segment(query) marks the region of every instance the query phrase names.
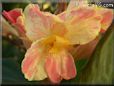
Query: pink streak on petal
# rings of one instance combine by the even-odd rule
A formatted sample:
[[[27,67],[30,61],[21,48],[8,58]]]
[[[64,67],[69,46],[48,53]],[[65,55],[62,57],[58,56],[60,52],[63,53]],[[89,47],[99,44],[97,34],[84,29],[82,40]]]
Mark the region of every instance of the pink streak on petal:
[[[82,7],[68,11],[70,12],[69,15],[67,11],[59,14],[58,17],[60,17],[63,21],[64,19],[64,21],[69,19],[69,16],[73,18],[70,19],[75,18],[77,18],[77,22],[79,18],[80,19],[83,19],[88,18],[94,15],[95,14],[95,10],[90,8],[91,7]]]
[[[75,77],[77,73],[76,72],[75,64],[72,56],[70,55],[65,56],[67,57],[63,57],[62,62],[63,60],[62,68],[62,72],[61,76],[65,79],[67,80],[71,79]]]
[[[40,59],[40,57],[41,53],[39,52],[40,48],[40,47],[36,41],[35,43],[33,43],[29,49],[27,51],[25,55],[25,57],[22,63],[22,71],[23,73],[27,73],[30,67],[32,67],[35,61]]]
[[[23,21],[21,17],[22,17],[22,14],[21,9],[13,9],[13,10],[6,12],[7,11],[3,11],[3,14],[6,18],[7,19],[16,27],[17,27],[19,34],[21,35],[25,33],[24,23],[24,19]]]
[[[76,75],[76,70],[74,61],[72,56],[66,52],[65,51],[61,51],[60,53],[53,55],[48,56],[48,58],[47,58],[45,67],[50,80],[54,83],[59,83],[62,79],[63,78],[67,80],[74,78]]]
[[[105,33],[106,30],[105,30],[101,28],[100,33]]]
[[[112,21],[113,17],[113,13],[110,9],[108,12],[108,10],[105,12],[101,13],[103,16],[103,21],[102,19],[101,23],[108,23]]]
[[[63,20],[67,19],[66,18],[66,13],[64,12],[59,14],[58,13],[58,17],[59,17]]]
[[[37,17],[41,18],[41,22],[43,23],[45,27],[47,27],[47,23],[49,23],[49,21],[50,17],[47,17],[45,14],[45,12],[42,12],[40,11],[38,6],[37,5],[33,5],[35,6],[29,10],[29,13],[31,17],[31,21],[33,16],[34,18],[34,15],[39,16]],[[49,18],[49,19],[48,20],[48,18]]]
[[[105,27],[102,27],[101,32],[102,33],[104,33],[110,25],[113,19],[114,14],[113,11],[114,10],[108,9],[102,9],[104,10],[99,10],[99,13],[103,16],[103,20],[102,18],[101,24],[105,25]]]
[[[56,58],[50,57],[48,57],[45,65],[46,70],[50,80],[54,83],[59,83],[62,79],[59,73],[58,72],[58,64],[56,60]],[[60,67],[59,66],[59,68],[60,68]]]
[[[36,68],[37,70],[36,66],[30,69],[33,69],[28,71],[30,72],[26,72],[27,77],[30,79],[33,75],[35,72],[36,74]]]
[[[38,53],[34,51],[32,51],[29,49],[26,54],[25,57],[24,61],[23,59],[22,71],[23,73],[27,73],[29,69],[35,61],[37,59]]]
[[[47,76],[46,71],[45,73],[44,67],[45,59],[43,54],[42,56],[42,53],[44,49],[41,45],[41,41],[40,43],[39,40],[35,42],[34,42],[31,46],[27,51],[25,55],[25,57],[22,63],[22,71],[25,76],[26,79],[31,80],[42,80],[46,78]]]
[[[3,11],[3,14],[10,22],[15,23],[14,19],[12,19],[12,17],[7,13],[9,12]]]
[[[26,34],[28,38],[32,41],[35,41],[43,37],[47,36],[50,32],[50,30],[48,29],[50,29],[53,22],[51,21],[52,19],[52,14],[46,12],[42,12],[38,9],[36,5],[32,4],[31,4],[27,6],[24,11],[25,17],[25,22],[26,20],[25,24]]]
[[[20,16],[21,16],[21,11],[19,10],[13,9],[15,10],[7,11],[9,12],[3,11],[3,15],[12,23],[16,23],[16,19]]]
[[[79,9],[75,11],[75,10],[71,12],[74,17],[75,15],[73,22],[72,20],[72,24],[79,21],[79,20],[83,20],[87,19],[91,17],[95,14],[95,11],[93,9],[81,8]],[[77,13],[74,13],[75,12]],[[75,16],[76,15],[78,16]]]

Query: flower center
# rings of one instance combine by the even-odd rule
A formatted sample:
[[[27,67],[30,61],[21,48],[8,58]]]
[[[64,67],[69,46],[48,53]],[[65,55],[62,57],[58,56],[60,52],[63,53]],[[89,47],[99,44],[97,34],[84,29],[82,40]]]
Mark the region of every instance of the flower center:
[[[70,42],[66,39],[62,37],[55,35],[53,36],[51,36],[45,39],[43,42],[45,46],[48,46],[49,52],[52,53],[57,53],[61,50],[68,47],[70,44]]]

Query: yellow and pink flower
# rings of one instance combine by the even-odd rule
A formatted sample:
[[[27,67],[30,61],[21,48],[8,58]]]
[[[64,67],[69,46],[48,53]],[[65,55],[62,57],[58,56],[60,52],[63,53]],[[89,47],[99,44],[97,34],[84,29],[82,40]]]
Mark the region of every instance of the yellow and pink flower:
[[[104,27],[103,24],[108,25],[106,20],[104,20],[107,16],[102,15],[102,14],[104,11],[102,9],[100,14],[97,10],[90,7],[82,7],[71,9],[73,10],[66,11],[58,15],[56,15],[46,12],[41,12],[38,6],[39,5],[30,4],[25,8],[24,12],[25,20],[25,28],[27,37],[33,42],[31,46],[27,51],[24,59],[22,63],[22,71],[27,79],[30,80],[43,80],[48,77],[54,83],[58,83],[63,79],[69,80],[70,79],[75,78],[76,74],[77,74],[75,64],[72,56],[69,52],[71,46],[72,47],[77,44],[82,45],[90,42],[96,38],[99,34],[101,30],[101,28],[106,30],[107,26]],[[105,13],[109,12],[112,17],[112,10],[106,9]]]
[[[43,12],[39,9],[38,5],[33,4],[29,4],[25,9],[23,15],[24,17],[23,21],[24,29],[26,33],[26,36],[32,41],[32,45],[31,46],[27,51],[25,55],[25,57],[22,63],[22,71],[24,74],[26,79],[30,81],[35,80],[45,80],[43,79],[48,78],[54,83],[58,83],[63,79],[68,80],[74,78],[75,78],[76,74],[77,74],[75,64],[73,57],[70,53],[70,48],[74,47],[74,45],[83,45],[88,43],[92,41],[98,36],[100,32],[104,32],[108,28],[112,21],[113,17],[113,12],[111,9],[101,8],[97,9],[93,7],[81,6],[72,8],[67,10],[60,14],[56,15],[52,14],[48,12]],[[4,13],[4,15],[8,15],[6,17],[13,23],[15,23],[15,18],[10,18],[11,12],[10,14]]]

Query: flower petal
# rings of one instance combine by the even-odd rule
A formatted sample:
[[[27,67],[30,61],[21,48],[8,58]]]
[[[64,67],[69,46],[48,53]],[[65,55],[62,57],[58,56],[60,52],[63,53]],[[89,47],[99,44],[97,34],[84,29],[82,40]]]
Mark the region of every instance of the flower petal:
[[[44,69],[44,65],[45,59],[42,53],[43,51],[43,46],[42,48],[39,42],[40,41],[36,41],[36,42],[32,44],[32,45],[27,51],[25,55],[25,57],[22,63],[22,71],[24,74],[26,79],[27,78],[29,80],[42,80],[46,78],[47,76],[47,75]]]
[[[62,79],[61,75],[60,77],[61,69],[61,60],[59,56],[58,55],[50,54],[52,55],[48,55],[45,66],[47,72],[47,76],[48,74],[50,81],[51,79],[51,82],[55,83],[59,83]]]
[[[22,9],[17,8],[15,9],[14,9],[10,11],[6,12],[7,11],[3,11],[3,15],[12,23],[16,23],[17,18],[20,16],[21,16],[22,12]]]
[[[53,15],[53,20],[51,30],[50,28],[51,34],[52,34],[60,36],[64,36],[67,32],[67,30],[64,24],[64,21],[57,16],[55,15]]]
[[[75,77],[77,73],[76,72],[75,64],[73,58],[70,54],[65,52],[64,54],[65,54],[62,58],[61,56],[62,62],[62,70],[61,75],[64,79],[68,80],[74,78]]]
[[[11,33],[17,36],[18,38],[19,36],[19,35],[15,28],[14,28],[7,22],[3,16],[1,18],[1,23],[0,24],[2,24],[2,32],[3,30],[2,35],[8,35],[6,34]]]
[[[114,14],[113,13],[113,9],[110,9],[101,7],[97,7],[93,5],[92,9],[93,8],[94,10],[95,8],[97,13],[97,14],[101,15],[103,17],[101,22],[102,24],[101,32],[105,32],[110,25],[113,19]],[[70,10],[76,7],[77,5],[77,7],[82,6],[80,7],[85,6],[89,7],[90,6],[86,3],[89,1],[85,0],[75,0],[77,1],[71,0],[67,9],[69,10],[70,8]],[[96,8],[97,8],[98,9],[96,9]]]
[[[45,13],[40,11],[38,5],[30,4],[25,8],[24,12],[25,18],[25,24],[26,34],[31,41],[34,41],[40,38],[45,37],[49,34],[49,31],[51,23],[50,24],[51,20],[49,14]]]
[[[100,9],[96,10],[98,13],[99,14],[103,17],[101,23],[101,32],[105,32],[111,24],[113,20],[114,16],[113,18],[114,14],[112,9],[102,8],[98,8]]]
[[[67,80],[74,78],[76,75],[76,70],[74,61],[72,56],[67,52],[62,52],[61,55],[61,74],[62,78],[66,79]]]
[[[57,16],[63,20],[64,20],[64,22],[70,21],[76,17],[76,18],[83,19],[93,16],[95,14],[95,10],[90,7],[78,7],[80,8],[75,8],[71,10],[65,11],[62,13],[61,13],[58,15]]]
[[[94,11],[93,9],[88,7],[89,8],[82,7],[84,8],[79,8],[74,11],[75,12],[77,12],[75,13],[79,15],[75,15],[74,18],[73,18],[70,20],[66,22],[65,22],[68,32],[66,35],[66,38],[70,40],[72,44],[85,44],[95,39],[98,35],[100,31],[101,26],[100,21],[101,23],[101,17],[100,15],[96,15],[95,9]]]
[[[57,53],[53,54],[55,53],[50,53],[50,56],[49,54],[46,61],[46,65],[45,65],[47,73],[50,79],[53,83],[59,83],[62,79],[63,78],[67,80],[75,77],[76,75],[76,70],[74,61],[71,55],[67,53],[67,52],[63,50],[63,51],[58,52],[60,53]]]
[[[96,47],[100,39],[98,36],[96,39],[86,44],[77,46],[74,46],[70,52],[71,52],[75,60],[76,61],[82,59],[89,59],[89,58],[92,54]]]
[[[86,8],[90,8],[94,10],[95,10],[97,15],[101,15],[102,16],[101,27],[101,31],[99,32],[104,33],[105,32],[112,22],[113,18],[113,14],[114,16],[113,11],[114,10],[110,9],[101,7],[97,7],[93,5],[94,6],[89,7],[87,3],[87,0],[75,0],[77,1],[71,0],[68,6],[67,11],[64,12],[58,15],[61,19],[66,21],[67,20],[73,18],[72,16],[79,15],[83,14],[81,15],[85,14],[84,16],[85,16],[87,15],[84,13],[84,9],[82,12],[81,9],[78,13],[76,9],[75,11],[75,9],[82,7],[80,8],[85,8],[85,11],[88,10]],[[74,11],[71,10],[74,9]]]
[[[17,19],[15,24],[13,24],[17,27],[20,34],[21,36],[21,34],[25,34],[25,31],[24,20],[23,16],[19,16]]]
[[[12,24],[12,25],[16,27],[20,36],[22,36],[25,32],[24,23],[24,19],[22,13],[22,9],[21,9],[18,8],[14,9],[8,12],[4,11],[3,10],[3,14],[7,20],[9,20]]]

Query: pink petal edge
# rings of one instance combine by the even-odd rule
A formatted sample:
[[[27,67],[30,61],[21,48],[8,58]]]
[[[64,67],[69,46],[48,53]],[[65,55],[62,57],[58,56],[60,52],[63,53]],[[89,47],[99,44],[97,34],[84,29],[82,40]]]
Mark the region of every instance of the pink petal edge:
[[[13,10],[6,12],[8,11],[3,11],[3,14],[7,20],[8,19],[11,23],[16,23],[17,18],[20,16],[21,16],[22,12],[21,14],[21,9],[13,9]]]

